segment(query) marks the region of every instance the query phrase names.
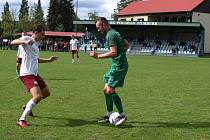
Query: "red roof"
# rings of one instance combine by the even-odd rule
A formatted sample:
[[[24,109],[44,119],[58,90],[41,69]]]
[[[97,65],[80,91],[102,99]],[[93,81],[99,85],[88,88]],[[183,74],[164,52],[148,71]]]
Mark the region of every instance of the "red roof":
[[[81,37],[85,34],[81,32],[61,32],[49,31],[45,31],[45,36],[49,36],[62,37],[70,37],[74,35],[76,37]],[[27,32],[27,34],[31,35],[34,33],[30,32]],[[21,33],[16,33],[18,34],[14,34],[17,35],[21,35]]]
[[[45,36],[64,36],[68,37],[69,36],[73,36],[73,35],[78,37],[82,37],[84,34],[85,33],[77,32],[59,32],[49,31],[45,31]]]
[[[142,14],[159,13],[174,12],[186,12],[191,11],[204,1],[205,0],[145,0],[141,1],[136,1],[131,3],[126,7],[116,14],[119,16],[133,15]]]

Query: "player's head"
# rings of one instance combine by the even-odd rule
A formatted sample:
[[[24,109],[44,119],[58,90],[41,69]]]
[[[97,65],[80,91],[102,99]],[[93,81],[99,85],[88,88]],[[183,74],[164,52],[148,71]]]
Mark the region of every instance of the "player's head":
[[[73,34],[71,38],[74,39],[75,37]]]
[[[109,30],[110,26],[107,19],[104,17],[99,17],[97,18],[95,24],[96,22],[96,26],[97,30],[103,34],[107,32]]]
[[[34,24],[33,31],[33,35],[35,39],[35,40],[39,41],[43,39],[44,39],[45,35],[45,29],[43,25],[39,24],[35,25]]]

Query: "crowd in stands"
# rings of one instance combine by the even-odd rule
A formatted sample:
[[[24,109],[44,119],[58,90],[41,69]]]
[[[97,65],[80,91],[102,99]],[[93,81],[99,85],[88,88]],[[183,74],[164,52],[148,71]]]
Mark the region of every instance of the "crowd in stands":
[[[70,40],[64,39],[66,40],[57,40],[47,39],[43,41],[40,41],[39,43],[39,47],[40,51],[45,51],[62,52],[69,52],[70,48]],[[80,50],[89,51],[105,50],[103,40],[96,39],[95,37],[90,39],[80,38],[78,39],[79,43],[79,48]],[[4,39],[0,39],[0,50],[13,50],[18,48],[16,47],[12,47],[10,44],[10,42],[13,40]]]
[[[40,51],[52,51],[56,52],[54,51],[64,52],[68,52],[70,48],[69,41],[67,40],[68,41],[56,40],[57,41],[50,40],[46,40],[44,41],[40,41],[39,43],[39,47]],[[0,39],[0,49],[3,50],[10,50],[17,49],[16,47],[12,47],[10,44],[11,40],[4,39]]]
[[[128,53],[135,54],[149,54],[153,55],[157,54],[176,55],[186,55],[184,54],[193,55],[197,55],[198,53],[198,49],[200,44],[199,42],[191,41],[170,40],[156,40],[136,39],[128,39],[130,46],[128,50]],[[55,41],[46,39],[45,41],[41,41],[39,47],[41,51],[49,51],[68,52],[70,48],[69,41],[70,40],[57,40]],[[87,51],[91,51],[95,50],[102,51],[107,51],[107,48],[104,47],[104,40],[95,38],[88,39],[80,38],[79,41],[80,50]],[[12,50],[16,48],[17,47],[13,48],[10,44],[11,40],[5,39],[0,39],[0,49],[3,50]]]
[[[189,41],[171,40],[130,40],[130,46],[129,53],[137,54],[140,53],[148,53],[153,55],[158,54],[178,55],[182,55],[186,54],[191,55],[197,55],[198,51],[198,50],[200,43],[193,41]]]

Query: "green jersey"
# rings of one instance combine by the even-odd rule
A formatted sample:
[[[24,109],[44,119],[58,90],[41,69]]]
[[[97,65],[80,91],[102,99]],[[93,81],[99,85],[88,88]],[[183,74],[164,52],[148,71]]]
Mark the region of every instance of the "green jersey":
[[[106,84],[107,83],[109,86],[114,87],[122,87],[124,83],[124,80],[128,70],[128,65],[125,48],[124,44],[124,40],[121,36],[116,30],[112,29],[111,29],[107,32],[106,39],[105,47],[109,48],[113,46],[116,46],[117,48],[117,55],[112,58],[111,66],[110,68],[104,76],[103,78]]]
[[[112,58],[112,67],[123,67],[123,66],[127,67],[128,65],[126,54],[125,47],[123,41],[124,43],[124,38],[122,38],[122,37],[116,30],[112,29],[111,29],[107,32],[106,36],[106,40],[105,47],[109,48],[108,49],[114,45],[117,47],[117,54],[116,56]]]

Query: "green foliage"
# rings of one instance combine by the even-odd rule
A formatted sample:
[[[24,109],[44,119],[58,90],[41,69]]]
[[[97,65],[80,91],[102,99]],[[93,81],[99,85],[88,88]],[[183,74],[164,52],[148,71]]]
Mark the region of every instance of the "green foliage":
[[[31,31],[33,26],[33,24],[32,26],[30,20],[29,22],[29,17],[27,16],[26,16],[22,17],[22,18],[17,24],[17,26],[18,32],[27,31]]]
[[[28,0],[22,0],[22,1],[19,13],[19,20],[26,19],[24,18],[29,17],[29,11]]]
[[[29,19],[30,18],[29,13],[29,11],[28,0],[22,0],[22,1],[19,13],[19,21],[16,27],[17,27],[17,31],[20,32],[25,31],[29,31],[33,28],[30,26],[32,26]]]
[[[4,6],[4,12],[2,14],[2,19],[1,28],[3,29],[2,36],[4,38],[11,38],[13,33],[14,27],[12,16],[9,9],[9,5],[7,1]]]
[[[74,0],[60,0],[60,20],[58,21],[62,22],[59,24],[62,24],[64,29],[64,31],[73,31],[73,17],[75,13],[74,12],[72,2]]]
[[[36,5],[35,6],[34,17],[34,21],[32,21],[36,24],[40,24],[45,25],[44,15],[44,11],[43,11],[41,6],[41,2],[42,1],[38,0],[38,4]]]
[[[126,140],[210,140],[210,98],[209,89],[210,81],[209,77],[210,73],[209,58],[183,57],[145,56],[128,56],[129,68],[124,87],[116,90],[120,96],[124,105],[128,120],[122,127],[114,127],[108,124],[98,124],[96,119],[105,113],[105,107],[103,89],[104,84],[102,80],[103,75],[109,67],[109,60],[105,59],[97,60],[89,57],[88,54],[80,54],[81,59],[80,63],[71,64],[71,56],[69,53],[47,52],[41,52],[40,57],[49,57],[52,55],[59,55],[59,60],[49,64],[39,64],[39,70],[40,74],[49,86],[51,92],[51,96],[45,100],[41,101],[33,110],[36,117],[33,118],[29,117],[28,120],[31,125],[26,129],[18,128],[15,123],[22,112],[22,107],[31,97],[28,93],[24,93],[25,89],[21,81],[15,78],[15,65],[16,51],[0,51],[0,60],[5,60],[0,62],[1,67],[0,72],[0,89],[1,93],[0,104],[0,114],[1,118],[0,123],[0,138],[3,140],[11,140],[9,139],[21,140],[25,139],[30,140],[38,139],[45,140]]]
[[[97,20],[95,19],[99,16],[96,14],[99,14],[95,11],[93,12],[88,13],[88,16],[89,20]]]
[[[112,18],[115,20],[117,20],[117,15],[116,17],[117,12],[118,12],[124,8],[130,3],[134,1],[139,1],[137,0],[120,0],[118,4],[117,3],[117,7],[118,8],[114,9],[114,14],[112,14]]]
[[[48,9],[47,22],[47,26],[48,30],[55,31],[57,26],[58,26],[59,21],[58,23],[59,9],[60,11],[59,6],[59,0],[50,0],[49,6]]]
[[[120,0],[120,1],[117,5],[117,10],[119,11],[124,8],[130,3],[134,1],[138,1],[136,0]]]
[[[73,31],[73,19],[75,14],[73,9],[73,5],[72,4],[73,0],[50,0],[50,4],[48,9],[47,22],[47,26],[49,30],[54,31]]]

